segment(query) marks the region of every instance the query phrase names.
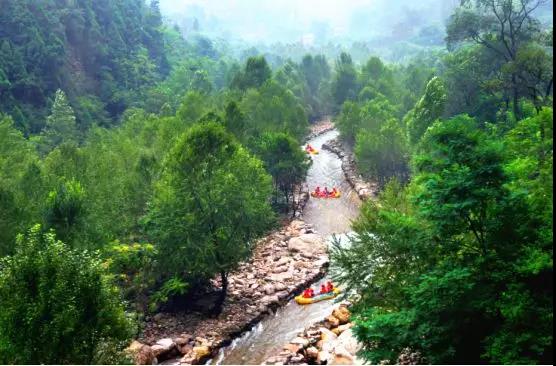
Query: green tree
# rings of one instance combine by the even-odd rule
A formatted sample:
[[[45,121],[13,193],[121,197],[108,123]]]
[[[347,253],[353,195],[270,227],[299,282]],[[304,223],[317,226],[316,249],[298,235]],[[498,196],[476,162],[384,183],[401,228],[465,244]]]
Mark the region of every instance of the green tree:
[[[336,242],[332,257],[340,280],[360,293],[362,299],[355,305],[356,323],[355,332],[363,347],[362,355],[372,362],[388,361],[394,364],[405,348],[418,351],[424,363],[546,363],[552,359],[552,288],[543,285],[552,274],[552,237],[548,229],[551,205],[536,206],[537,197],[544,195],[548,186],[539,187],[534,176],[519,174],[527,145],[538,156],[541,150],[546,157],[551,156],[552,150],[549,141],[533,137],[540,128],[550,132],[550,111],[544,111],[543,116],[518,123],[519,128],[510,132],[512,144],[518,143],[523,152],[507,165],[503,141],[495,131],[481,129],[475,120],[467,116],[458,116],[450,120],[437,122],[424,134],[413,162],[414,175],[409,186],[404,189],[395,183],[389,184],[378,202],[369,202],[363,208],[361,217],[354,224],[355,235],[348,248]],[[506,172],[522,177],[520,182]],[[550,157],[544,163],[550,167]]]
[[[417,144],[429,126],[431,126],[434,121],[441,117],[444,112],[446,101],[446,91],[443,81],[437,77],[433,77],[428,83],[423,96],[409,113],[406,117],[408,140],[413,145]]]
[[[271,70],[264,56],[248,57],[244,70],[236,74],[232,82],[232,87],[238,88],[242,90],[246,90],[250,88],[260,88],[265,82],[271,78],[272,74]]]
[[[375,179],[382,185],[395,177],[402,181],[406,179],[408,171],[407,164],[407,144],[403,129],[402,129],[398,120],[393,118],[383,122],[376,132],[363,129],[357,135],[354,151],[358,167],[363,175]]]
[[[52,111],[47,119],[46,126],[43,133],[38,140],[40,152],[45,155],[63,142],[74,143],[78,142],[78,134],[75,114],[68,102],[65,94],[62,90],[58,90],[56,93],[54,102],[52,106]]]
[[[239,106],[245,115],[247,128],[251,136],[256,136],[266,132],[284,132],[289,134],[300,141],[306,135],[308,127],[308,120],[303,107],[291,91],[283,87],[276,82],[272,80],[266,83],[258,90],[252,89],[247,91]]]
[[[0,116],[0,256],[13,252],[16,234],[21,231],[34,220],[40,220],[34,209],[43,200],[41,188],[32,185],[37,181],[27,173],[35,167],[38,161],[34,147],[15,127],[13,121],[10,117]]]
[[[502,77],[501,91],[506,95],[507,100],[511,103],[514,114],[519,120],[522,116],[519,106],[519,99],[523,94],[520,89],[522,81],[519,77],[519,71],[515,64],[523,47],[527,45],[531,38],[536,34],[540,33],[539,21],[533,17],[535,10],[547,0],[525,0],[518,2],[510,0],[499,1],[495,0],[465,0],[452,16],[447,26],[447,42],[450,47],[464,41],[471,41],[484,47],[497,56],[500,66],[498,70]],[[509,94],[504,90],[508,88]],[[546,93],[543,89],[542,94]]]
[[[50,192],[47,200],[45,216],[45,221],[48,229],[54,229],[58,238],[73,246],[77,234],[82,232],[84,223],[85,213],[85,193],[81,184],[78,181],[73,180],[62,183],[56,190]]]
[[[0,362],[8,364],[66,364],[121,363],[121,352],[131,336],[131,323],[124,311],[117,288],[113,284],[98,259],[88,253],[70,249],[51,233],[44,233],[38,224],[24,235],[19,236],[15,254],[0,261]]]
[[[214,307],[214,312],[219,312],[224,302],[228,285],[228,273],[249,256],[255,239],[269,228],[274,216],[268,203],[271,192],[271,179],[265,172],[261,162],[249,155],[221,125],[209,122],[193,127],[181,136],[165,161],[164,173],[157,185],[148,220],[149,229],[160,250],[159,263],[162,276],[167,279],[173,277],[184,278],[187,274],[209,279],[216,274],[220,276],[222,288],[221,295]]]
[[[357,72],[353,63],[351,56],[344,52],[341,53],[336,62],[335,68],[335,72],[333,76],[331,86],[333,101],[336,106],[336,110],[339,110],[343,103],[347,100],[354,100],[357,96],[359,87],[357,80]]]
[[[284,133],[267,133],[262,135],[255,150],[257,155],[261,158],[267,170],[273,178],[275,193],[273,200],[274,204],[278,204],[278,192],[282,193],[288,211],[293,207],[293,216],[298,208],[293,206],[295,194],[305,180],[311,160],[307,156],[300,148],[298,142],[290,136]]]

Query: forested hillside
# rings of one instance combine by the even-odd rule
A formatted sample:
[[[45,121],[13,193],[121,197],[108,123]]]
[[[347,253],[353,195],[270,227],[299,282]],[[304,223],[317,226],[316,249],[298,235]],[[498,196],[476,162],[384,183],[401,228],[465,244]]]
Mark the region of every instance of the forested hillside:
[[[163,79],[169,73],[161,16],[156,0],[147,6],[143,0],[110,1],[60,1],[4,0],[0,14],[0,111],[11,115],[19,127],[27,133],[38,133],[44,126],[44,121],[57,89],[64,89],[75,111],[79,127],[83,129],[92,124],[112,125],[125,109],[138,100],[141,90]]]
[[[230,273],[252,257],[257,240],[298,214],[299,198],[314,160],[301,147],[314,122],[331,117],[345,147],[353,152],[359,173],[380,188],[379,198],[363,203],[348,247],[338,241],[330,253],[336,278],[353,302],[354,332],[362,347],[360,356],[371,362],[398,363],[400,354],[412,353],[420,363],[553,363],[553,108],[553,27],[536,16],[545,0],[463,1],[446,21],[445,39],[400,63],[390,63],[364,50],[354,58],[345,44],[332,44],[339,57],[332,59],[319,52],[293,60],[287,56],[267,59],[256,50],[239,58],[226,42],[196,33],[186,35],[161,17],[158,0],[0,0],[0,364],[92,363],[129,363],[123,350],[159,312],[195,315],[198,319],[219,319],[228,298]],[[265,46],[271,55],[281,55],[284,45]]]

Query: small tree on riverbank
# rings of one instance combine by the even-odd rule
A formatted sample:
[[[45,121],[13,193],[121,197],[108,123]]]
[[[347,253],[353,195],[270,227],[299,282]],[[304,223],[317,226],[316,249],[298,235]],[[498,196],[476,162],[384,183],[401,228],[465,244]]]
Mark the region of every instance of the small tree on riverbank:
[[[297,209],[295,206],[295,197],[296,189],[300,187],[307,175],[311,160],[307,156],[300,148],[296,140],[287,134],[283,133],[267,133],[261,137],[260,141],[256,148],[257,154],[263,161],[267,170],[272,175],[274,186],[274,195],[273,202],[275,206],[279,204],[279,195],[280,193],[285,201],[286,211],[288,211],[292,208],[294,216]]]
[[[194,126],[181,136],[166,160],[163,174],[157,185],[149,216],[149,231],[160,247],[159,268],[163,278],[191,276],[209,279],[216,275],[220,276],[222,283],[221,294],[213,310],[219,314],[226,296],[229,272],[250,255],[253,241],[268,229],[274,218],[269,202],[272,187],[270,176],[265,172],[261,161],[253,157],[220,125],[210,122]]]

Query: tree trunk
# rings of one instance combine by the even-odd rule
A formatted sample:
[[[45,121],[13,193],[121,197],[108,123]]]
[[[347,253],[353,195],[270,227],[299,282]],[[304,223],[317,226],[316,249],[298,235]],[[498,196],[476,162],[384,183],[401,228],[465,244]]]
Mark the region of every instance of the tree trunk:
[[[223,309],[223,305],[227,294],[228,284],[228,273],[224,271],[221,271],[220,274],[222,285],[221,291],[219,295],[216,303],[211,312],[213,316],[217,316],[221,313]]]
[[[513,96],[512,94],[513,104],[513,111],[516,121],[519,121],[521,118],[521,114],[519,106],[519,98],[518,85],[517,78],[516,73],[512,74],[512,90]]]

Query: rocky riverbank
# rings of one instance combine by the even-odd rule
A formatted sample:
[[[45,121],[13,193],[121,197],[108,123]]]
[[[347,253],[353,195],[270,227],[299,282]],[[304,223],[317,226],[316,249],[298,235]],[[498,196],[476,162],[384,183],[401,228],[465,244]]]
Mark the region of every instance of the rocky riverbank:
[[[312,325],[299,334],[287,344],[283,347],[283,351],[279,354],[266,360],[263,364],[270,365],[287,365],[308,364],[325,365],[323,364],[346,365],[359,364],[363,363],[356,359],[356,354],[359,349],[358,341],[354,338],[351,328],[353,324],[350,321],[350,313],[347,304],[342,304],[337,308],[327,317],[322,321]]]
[[[333,123],[328,119],[321,121],[311,125],[311,131],[307,137],[305,138],[305,142],[313,139],[323,134],[331,131],[335,129],[335,127]]]
[[[240,265],[236,272],[229,275],[229,292],[222,314],[217,318],[208,318],[204,315],[196,313],[158,313],[146,323],[140,338],[132,343],[128,350],[136,364],[153,364],[160,363],[183,364],[199,364],[215,356],[220,348],[229,344],[233,338],[250,329],[267,315],[283,305],[302,290],[325,275],[329,260],[325,240],[312,230],[311,226],[299,220],[295,220],[285,227],[260,240],[257,244],[252,259]],[[218,280],[214,279],[214,285],[219,286]]]
[[[357,193],[360,199],[363,201],[376,197],[379,190],[378,184],[373,182],[368,182],[364,180],[358,172],[358,171],[354,156],[344,145],[338,138],[336,138],[322,145],[322,148],[335,154],[342,160],[342,169],[346,178],[346,179]]]

